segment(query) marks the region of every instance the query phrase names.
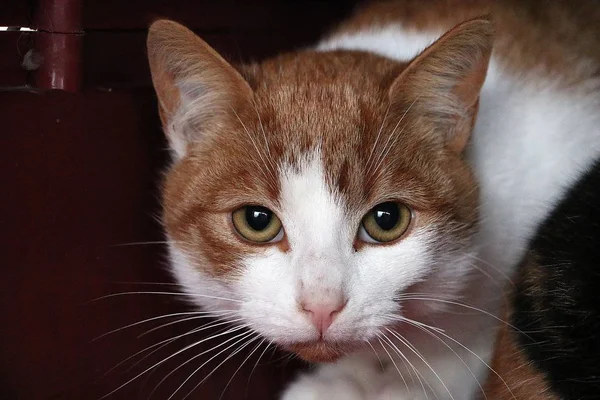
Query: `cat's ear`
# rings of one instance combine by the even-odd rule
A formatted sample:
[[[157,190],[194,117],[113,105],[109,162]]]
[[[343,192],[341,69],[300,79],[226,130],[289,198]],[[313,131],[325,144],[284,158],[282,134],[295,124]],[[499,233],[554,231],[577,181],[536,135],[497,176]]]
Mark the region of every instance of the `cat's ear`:
[[[252,101],[252,89],[236,69],[227,62],[213,49],[190,30],[175,22],[167,20],[158,20],[150,26],[147,41],[148,55],[153,84],[158,97],[160,117],[171,146],[178,157],[184,156],[188,143],[201,139],[201,135],[221,118],[245,102]]]
[[[493,44],[493,26],[489,19],[482,18],[468,21],[457,26],[444,35],[415,58],[393,83],[389,93],[392,107],[396,108],[395,113],[402,115],[406,113],[418,113],[423,129],[428,130],[441,137],[446,147],[456,152],[461,152],[467,143],[476,117],[480,92],[486,75]]]

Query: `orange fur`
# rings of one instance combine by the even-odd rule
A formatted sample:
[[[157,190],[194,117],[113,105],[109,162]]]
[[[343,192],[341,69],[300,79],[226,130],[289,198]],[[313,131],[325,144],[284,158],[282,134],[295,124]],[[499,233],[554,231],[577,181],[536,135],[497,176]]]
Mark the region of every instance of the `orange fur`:
[[[525,70],[534,70],[554,76],[557,72],[565,86],[597,76],[596,66],[600,61],[600,49],[597,45],[597,39],[600,35],[600,9],[595,2],[583,0],[429,0],[378,0],[369,2],[356,13],[354,17],[342,23],[334,32],[336,34],[361,30],[372,30],[400,22],[404,28],[410,29],[443,33],[461,22],[484,15],[489,15],[493,18],[495,31],[494,50],[505,69],[519,75]],[[586,59],[591,61],[586,64],[580,62]]]
[[[489,400],[558,400],[557,396],[553,394],[546,381],[544,374],[537,369],[529,360],[518,342],[517,334],[508,324],[503,324],[500,328],[496,342],[491,367],[495,373],[490,373],[484,388],[484,392]],[[510,321],[510,313],[504,312],[504,321]]]
[[[305,154],[319,148],[329,186],[344,198],[349,217],[357,223],[374,204],[391,199],[406,202],[417,212],[416,224],[434,223],[441,224],[453,217],[472,227],[476,219],[477,190],[470,171],[459,154],[471,130],[456,122],[440,124],[444,118],[456,116],[471,108],[477,97],[490,48],[489,22],[475,21],[455,29],[405,71],[406,65],[373,55],[355,52],[322,53],[307,51],[282,55],[261,63],[240,67],[240,74],[190,31],[172,22],[159,21],[151,27],[148,43],[152,73],[167,133],[181,104],[172,98],[178,90],[177,80],[190,81],[208,91],[215,90],[199,106],[213,107],[216,101],[219,109],[187,125],[186,154],[168,173],[164,190],[164,223],[170,237],[182,244],[188,253],[205,257],[197,263],[206,266],[211,274],[225,278],[235,277],[236,264],[242,256],[262,251],[266,245],[255,245],[239,239],[232,229],[229,217],[231,211],[246,204],[262,204],[277,212],[279,185],[275,165],[297,165]],[[448,90],[444,115],[426,116],[426,85],[438,82]],[[476,62],[459,64],[450,81],[443,69],[457,51],[469,52],[473,47],[486,54]],[[470,92],[461,91],[461,82],[475,83]],[[469,232],[456,230],[456,240],[466,240]],[[456,98],[465,100],[464,109],[454,109]],[[454,126],[461,128],[459,133],[449,135]],[[231,101],[228,109],[220,106]]]

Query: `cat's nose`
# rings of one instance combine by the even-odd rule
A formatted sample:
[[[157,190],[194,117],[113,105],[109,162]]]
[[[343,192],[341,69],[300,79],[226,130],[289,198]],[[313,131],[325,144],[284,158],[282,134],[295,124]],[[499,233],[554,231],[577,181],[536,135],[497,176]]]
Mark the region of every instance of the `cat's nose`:
[[[301,302],[302,310],[309,314],[312,323],[316,328],[322,337],[330,326],[337,315],[344,307],[346,303],[342,300],[331,302],[332,303]]]

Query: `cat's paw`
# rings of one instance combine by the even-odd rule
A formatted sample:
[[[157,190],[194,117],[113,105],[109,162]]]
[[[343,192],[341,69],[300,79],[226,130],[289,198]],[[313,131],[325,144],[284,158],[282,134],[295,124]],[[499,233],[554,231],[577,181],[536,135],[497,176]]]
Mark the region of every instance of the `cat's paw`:
[[[281,400],[333,400],[337,399],[352,400],[368,400],[359,384],[348,377],[340,376],[333,378],[316,374],[314,375],[306,375],[301,377],[287,388],[282,396]]]

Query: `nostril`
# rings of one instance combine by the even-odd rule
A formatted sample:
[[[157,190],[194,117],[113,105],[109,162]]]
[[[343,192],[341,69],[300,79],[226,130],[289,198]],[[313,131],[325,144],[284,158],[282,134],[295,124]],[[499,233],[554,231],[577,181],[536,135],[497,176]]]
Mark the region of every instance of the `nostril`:
[[[303,302],[301,302],[300,305],[301,309],[306,312],[311,313],[313,313],[312,312],[309,305],[307,303]]]

